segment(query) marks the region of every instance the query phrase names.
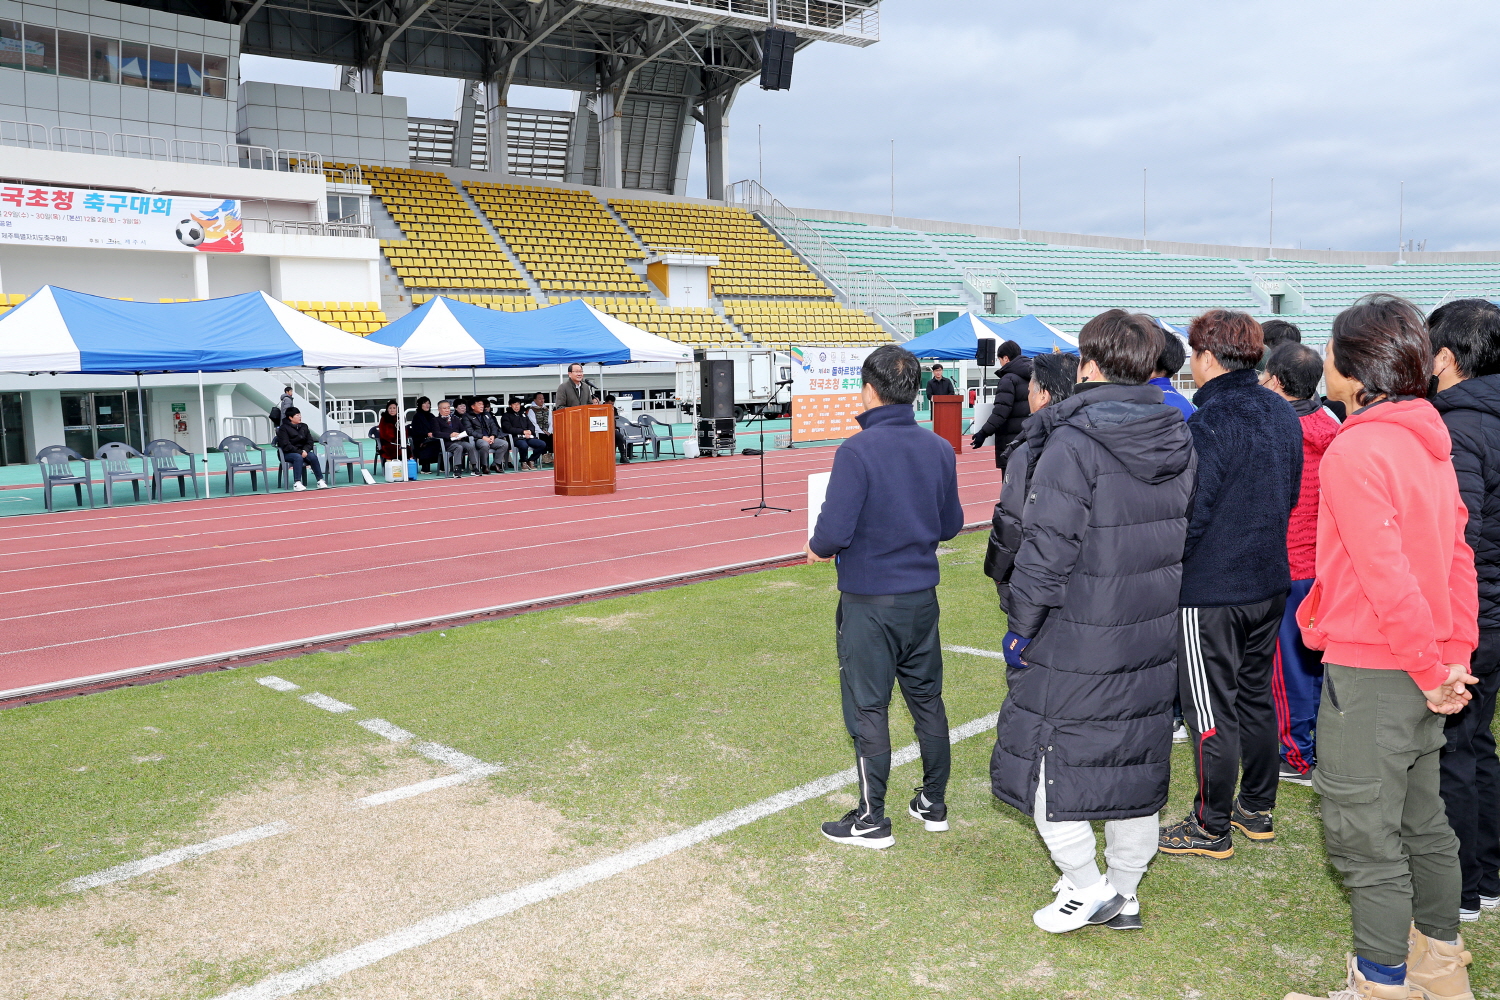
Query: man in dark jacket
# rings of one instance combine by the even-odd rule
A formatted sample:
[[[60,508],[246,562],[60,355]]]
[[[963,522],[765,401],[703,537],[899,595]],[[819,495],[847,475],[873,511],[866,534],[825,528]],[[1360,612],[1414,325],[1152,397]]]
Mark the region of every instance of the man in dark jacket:
[[[957,390],[952,381],[945,376],[944,369],[941,364],[934,364],[931,369],[931,377],[926,388],[926,393],[929,400],[935,395],[957,395]]]
[[[453,412],[450,401],[445,399],[439,402],[435,436],[448,453],[450,461],[450,473],[455,476],[462,475],[464,456],[468,457],[471,468],[478,469],[478,456],[474,445],[470,438],[464,419]]]
[[[997,359],[1001,366],[997,371],[998,381],[990,416],[979,432],[971,437],[971,446],[977,449],[988,439],[994,437],[997,468],[1004,468],[1005,449],[1020,432],[1021,426],[1030,412],[1027,401],[1032,371],[1032,362],[1024,357],[1017,342],[1008,340],[997,348]]]
[[[992,528],[983,570],[995,582],[1002,605],[1008,598],[1011,570],[1022,539],[1021,522],[1028,480],[1041,450],[1029,448],[1027,442],[1034,437],[1040,442],[1045,441],[1051,430],[1050,416],[1044,421],[1042,411],[1053,404],[1062,402],[1074,393],[1077,381],[1078,357],[1072,354],[1057,353],[1037,356],[1034,360],[1029,395],[1030,415],[1023,424],[1022,431],[1009,447],[1005,477],[1000,500],[995,506],[992,518]]]
[[[501,435],[501,428],[494,415],[489,412],[485,398],[476,396],[469,404],[469,411],[464,420],[465,428],[478,456],[480,474],[503,471],[509,449]]]
[[[1182,552],[1195,477],[1192,439],[1177,409],[1163,405],[1161,389],[1146,384],[1162,348],[1162,333],[1148,317],[1114,309],[1092,319],[1079,334],[1081,383],[1073,397],[1044,409],[1028,426],[1026,449],[1039,453],[1025,488],[1021,547],[1016,557],[1005,608],[1009,629],[1003,641],[1009,690],[1000,714],[991,766],[993,792],[999,799],[1032,816],[1061,873],[1055,901],[1033,914],[1037,926],[1055,934],[1102,922],[1121,929],[1141,927],[1136,888],[1156,850],[1158,812],[1166,802],[1169,779],[1176,623]],[[1092,820],[1105,820],[1107,875],[1097,868]]]
[[[289,405],[284,412],[283,422],[275,434],[275,443],[284,460],[292,466],[292,491],[304,491],[306,487],[303,481],[305,467],[312,469],[317,489],[328,489],[309,428],[303,423],[299,408]]]
[[[861,367],[863,412],[857,418],[863,430],[837,448],[824,503],[806,550],[810,562],[837,560],[838,587],[841,593],[836,619],[843,715],[855,745],[860,795],[858,805],[840,820],[822,824],[823,834],[836,842],[874,848],[893,846],[892,825],[883,812],[891,759],[888,710],[893,684],[899,683],[914,724],[923,762],[923,781],[908,809],[931,833],[948,830],[945,796],[950,768],[949,728],[942,696],[942,657],[939,628],[937,543],[956,536],[965,519],[957,494],[955,456],[947,443],[916,423],[912,407],[920,386],[920,364],[911,353],[893,344],[873,350]]]
[[[1438,391],[1433,401],[1449,431],[1459,488],[1469,513],[1465,538],[1475,554],[1479,604],[1479,639],[1469,669],[1479,680],[1468,705],[1446,719],[1446,742],[1441,757],[1441,793],[1451,827],[1459,840],[1462,877],[1460,920],[1476,920],[1482,908],[1500,908],[1500,768],[1492,725],[1500,679],[1500,308],[1482,299],[1465,299],[1442,305],[1428,319]]]
[[[1260,384],[1254,367],[1264,350],[1261,326],[1246,313],[1212,309],[1192,321],[1189,333],[1197,410],[1187,422],[1198,456],[1197,487],[1183,556],[1178,664],[1181,705],[1191,734],[1198,781],[1193,811],[1184,819],[1161,830],[1160,851],[1223,858],[1232,856],[1231,826],[1257,842],[1273,840],[1272,816],[1279,777],[1278,727],[1272,692],[1275,644],[1291,582],[1286,541],[1290,514],[1300,495],[1303,446],[1301,426],[1291,404]]]
[[[546,446],[534,435],[531,421],[523,410],[521,397],[517,396],[512,398],[509,406],[502,415],[501,427],[506,437],[507,444],[517,449],[521,470],[535,470],[535,459],[545,452]]]

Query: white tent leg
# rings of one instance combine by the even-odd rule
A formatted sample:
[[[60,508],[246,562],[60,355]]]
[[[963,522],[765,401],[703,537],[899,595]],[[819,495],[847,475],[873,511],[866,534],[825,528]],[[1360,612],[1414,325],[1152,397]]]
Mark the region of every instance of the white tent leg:
[[[200,401],[200,425],[204,448],[203,458],[204,466],[204,498],[211,498],[211,484],[209,472],[209,441],[206,420],[206,408],[204,396],[203,372],[198,371],[198,385]]]
[[[407,451],[407,436],[405,432],[405,411],[404,388],[400,356],[397,348],[396,372],[398,416],[397,423],[397,433],[400,459],[404,467],[408,458]]]
[[[326,382],[326,370],[320,366],[318,370],[319,376],[319,397],[318,404],[322,433],[326,433],[328,429]]]

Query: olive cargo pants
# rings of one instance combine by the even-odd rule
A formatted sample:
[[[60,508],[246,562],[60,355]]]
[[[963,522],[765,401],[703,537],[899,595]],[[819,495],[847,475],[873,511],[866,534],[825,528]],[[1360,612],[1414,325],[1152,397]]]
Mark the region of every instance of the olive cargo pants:
[[[1350,890],[1355,953],[1377,963],[1396,966],[1406,961],[1408,932],[1412,921],[1427,936],[1450,942],[1458,936],[1461,883],[1457,838],[1450,829],[1440,791],[1439,754],[1445,743],[1444,717],[1429,711],[1422,693],[1404,670],[1360,669],[1327,663],[1317,724],[1319,760],[1312,784],[1321,797],[1328,857]]]

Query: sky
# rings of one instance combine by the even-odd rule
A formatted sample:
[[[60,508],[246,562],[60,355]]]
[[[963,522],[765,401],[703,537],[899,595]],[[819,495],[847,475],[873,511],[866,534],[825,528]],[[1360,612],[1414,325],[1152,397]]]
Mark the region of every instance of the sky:
[[[864,48],[819,42],[799,51],[790,92],[742,88],[730,115],[730,178],[758,177],[763,158],[765,186],[788,205],[886,214],[891,210],[891,140],[895,139],[895,210],[898,215],[1002,226],[1017,224],[1017,156],[1021,157],[1021,213],[1027,229],[1136,237],[1145,225],[1149,238],[1264,247],[1268,238],[1274,177],[1275,242],[1278,246],[1394,250],[1401,234],[1434,250],[1500,248],[1500,130],[1494,128],[1500,78],[1494,71],[1494,39],[1500,36],[1500,5],[1466,0],[1226,3],[973,0],[885,0],[880,43]],[[413,116],[453,117],[457,82],[395,75],[386,91],[408,95]],[[514,95],[512,105],[566,107],[567,94],[542,91]],[[702,134],[694,145],[689,194],[704,192]],[[304,64],[298,69],[330,80],[279,80],[331,87],[332,69]],[[245,57],[242,76],[260,80],[258,64],[287,64]]]

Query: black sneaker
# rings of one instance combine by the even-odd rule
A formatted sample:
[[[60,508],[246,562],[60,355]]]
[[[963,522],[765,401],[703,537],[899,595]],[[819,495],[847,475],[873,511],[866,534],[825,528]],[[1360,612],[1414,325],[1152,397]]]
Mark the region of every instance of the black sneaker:
[[[1276,839],[1272,821],[1272,811],[1254,812],[1245,809],[1237,798],[1231,812],[1231,825],[1253,841],[1268,842]]]
[[[1160,829],[1158,850],[1163,853],[1200,855],[1217,859],[1225,859],[1232,856],[1234,850],[1229,831],[1217,837],[1204,831],[1191,816],[1177,823]]]
[[[858,809],[848,811],[840,820],[821,824],[821,829],[824,836],[835,842],[876,849],[883,849],[895,845],[890,819],[885,818],[872,822],[860,819]]]
[[[1280,767],[1279,776],[1280,781],[1307,786],[1312,786],[1312,769],[1304,772],[1283,761]]]
[[[930,802],[920,787],[914,790],[918,793],[909,803],[909,814],[912,818],[924,821],[926,832],[944,832],[949,830],[946,806],[944,802]]]
[[[1140,905],[1137,896],[1126,897],[1125,905],[1118,914],[1103,923],[1104,927],[1115,930],[1139,930],[1143,928],[1140,912]]]

